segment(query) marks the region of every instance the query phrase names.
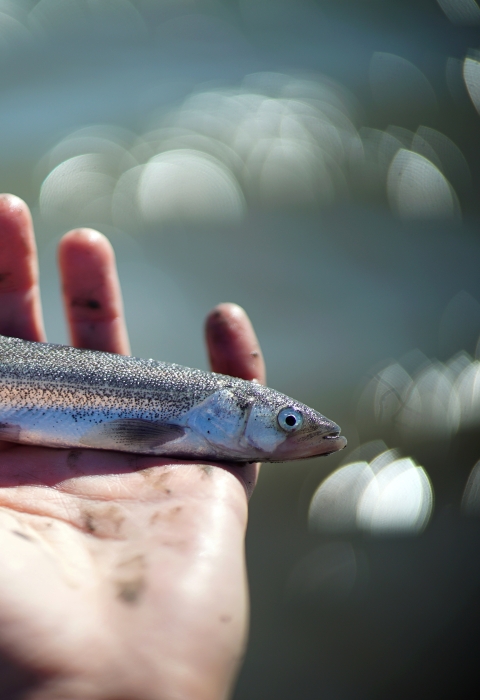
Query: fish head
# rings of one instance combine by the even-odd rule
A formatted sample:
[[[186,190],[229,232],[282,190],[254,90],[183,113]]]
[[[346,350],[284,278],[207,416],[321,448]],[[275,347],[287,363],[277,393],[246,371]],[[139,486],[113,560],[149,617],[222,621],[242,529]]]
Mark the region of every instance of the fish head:
[[[330,454],[344,448],[348,441],[341,435],[339,426],[313,409],[284,395],[262,387],[261,399],[254,402],[250,411],[242,439],[258,452],[258,459],[271,462],[293,460]]]
[[[346,439],[340,435],[340,428],[324,416],[307,406],[273,390],[251,382],[236,380],[235,382],[216,391],[194,407],[189,413],[186,422],[186,427],[195,433],[195,439],[202,441],[209,446],[218,459],[241,461],[262,461],[269,462],[293,460],[329,454],[346,447]]]

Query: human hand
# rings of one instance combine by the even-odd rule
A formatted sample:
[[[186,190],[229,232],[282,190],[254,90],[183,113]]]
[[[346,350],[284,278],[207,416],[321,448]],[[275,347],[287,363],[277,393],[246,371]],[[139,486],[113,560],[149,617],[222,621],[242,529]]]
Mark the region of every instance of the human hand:
[[[248,606],[243,543],[247,517],[247,497],[255,483],[258,467],[203,464],[122,453],[87,450],[62,450],[0,443],[0,700],[15,698],[34,700],[218,700],[228,697],[245,645]],[[66,314],[74,346],[127,354],[129,349],[113,252],[105,237],[88,229],[67,233],[58,247]],[[31,219],[25,203],[9,194],[0,196],[0,334],[44,342],[37,272],[37,259]],[[206,335],[212,370],[264,382],[264,365],[254,332],[244,312],[236,305],[222,304],[207,318]]]

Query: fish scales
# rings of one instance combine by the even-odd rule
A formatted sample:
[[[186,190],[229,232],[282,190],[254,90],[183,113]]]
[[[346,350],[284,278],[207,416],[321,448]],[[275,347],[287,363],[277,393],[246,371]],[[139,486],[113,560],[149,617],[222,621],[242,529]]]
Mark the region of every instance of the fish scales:
[[[32,343],[12,338],[0,337],[0,384],[3,397],[12,391],[11,403],[40,405],[44,404],[48,407],[77,406],[82,409],[92,404],[116,408],[120,406],[153,413],[159,413],[158,392],[162,395],[161,409],[170,415],[179,415],[198,401],[210,394],[217,384],[208,373],[172,364],[140,359],[96,351],[88,351],[60,345]]]
[[[252,382],[168,363],[44,343],[36,343],[0,336],[0,438],[23,443],[59,447],[88,447],[96,449],[111,449],[177,457],[241,461],[280,461],[328,453],[342,448],[346,443],[337,426],[320,414],[280,393]]]

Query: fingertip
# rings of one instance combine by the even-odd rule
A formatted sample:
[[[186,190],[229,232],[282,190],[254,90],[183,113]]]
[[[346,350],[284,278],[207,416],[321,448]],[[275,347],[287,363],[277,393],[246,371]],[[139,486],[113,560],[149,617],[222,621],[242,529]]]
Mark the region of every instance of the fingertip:
[[[8,193],[0,193],[0,211],[3,212],[29,211],[27,204],[22,199],[15,195]]]
[[[10,235],[27,239],[30,245],[34,246],[33,226],[30,211],[28,206],[22,199],[12,194],[4,193],[0,195],[0,230],[3,237]]]
[[[233,318],[248,319],[246,311],[239,305],[235,303],[229,302],[223,302],[214,307],[210,313],[207,317],[208,318],[211,316],[217,318],[221,316],[225,317],[226,316]]]
[[[101,241],[105,241],[109,245],[110,245],[105,235],[94,229],[86,228],[77,228],[69,231],[62,236],[62,241],[71,242],[75,242],[96,243]]]
[[[58,248],[58,253],[60,262],[67,262],[72,256],[78,262],[77,255],[100,255],[108,262],[113,261],[115,257],[113,248],[106,236],[96,230],[87,228],[78,228],[68,232],[61,238]]]
[[[239,324],[241,328],[251,327],[251,323],[244,309],[235,303],[225,302],[219,304],[210,311],[206,319],[206,329],[207,333],[222,334],[231,329],[235,324]]]

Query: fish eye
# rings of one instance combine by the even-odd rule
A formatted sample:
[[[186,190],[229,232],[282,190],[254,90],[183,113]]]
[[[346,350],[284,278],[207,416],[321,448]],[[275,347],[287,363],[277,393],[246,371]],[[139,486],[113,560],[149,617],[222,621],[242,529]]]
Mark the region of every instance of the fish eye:
[[[302,414],[298,411],[292,408],[287,407],[281,410],[278,414],[277,419],[280,427],[287,432],[292,432],[299,429],[303,423],[303,418]]]

